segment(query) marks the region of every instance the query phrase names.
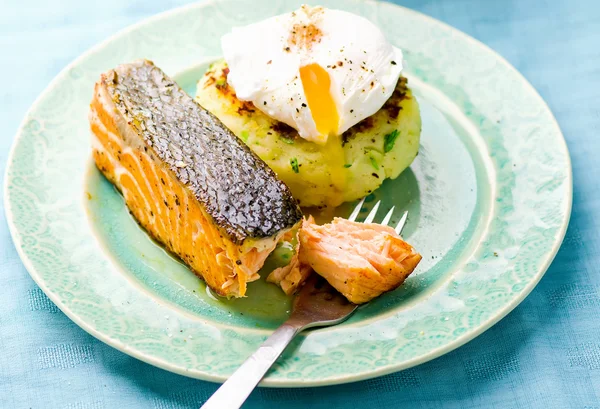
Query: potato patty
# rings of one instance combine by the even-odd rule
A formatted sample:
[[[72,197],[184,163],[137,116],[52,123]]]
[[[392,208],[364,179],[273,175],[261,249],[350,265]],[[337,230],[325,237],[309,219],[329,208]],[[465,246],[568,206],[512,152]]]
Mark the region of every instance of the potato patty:
[[[330,137],[326,145],[320,145],[301,139],[295,129],[271,118],[256,108],[252,103],[239,100],[227,82],[228,67],[223,60],[212,65],[198,83],[196,97],[197,102],[220,119],[228,128],[266,162],[290,188],[294,197],[304,206],[337,206],[344,202],[354,200],[372,192],[387,178],[395,178],[412,163],[418,152],[421,127],[421,121],[417,102],[408,88],[406,78],[400,78],[391,97],[377,113],[363,120],[338,137]]]

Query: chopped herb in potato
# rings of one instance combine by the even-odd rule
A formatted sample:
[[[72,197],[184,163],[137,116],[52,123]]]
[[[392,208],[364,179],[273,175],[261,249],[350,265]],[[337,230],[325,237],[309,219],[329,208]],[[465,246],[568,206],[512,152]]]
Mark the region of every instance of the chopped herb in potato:
[[[373,168],[377,170],[379,170],[379,166],[376,160],[373,156],[370,156],[370,162]]]
[[[295,157],[291,159],[290,162],[291,167],[294,172],[295,173],[299,173],[299,167],[297,157],[296,159]]]
[[[385,135],[384,138],[384,152],[390,152],[393,148],[396,140],[400,132],[396,129],[391,132]]]

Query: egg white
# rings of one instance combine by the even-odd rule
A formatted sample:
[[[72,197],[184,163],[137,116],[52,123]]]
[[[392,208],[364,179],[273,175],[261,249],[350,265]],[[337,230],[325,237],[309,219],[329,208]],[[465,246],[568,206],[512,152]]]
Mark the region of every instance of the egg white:
[[[391,95],[402,71],[403,59],[401,51],[389,43],[379,28],[365,18],[343,11],[303,6],[298,10],[243,27],[235,28],[222,38],[223,53],[230,70],[228,80],[240,100],[249,101],[266,114],[295,128],[301,137],[320,144],[325,143],[330,135],[322,135],[318,130],[308,103],[299,73],[301,68],[310,64],[318,64],[328,73],[331,84],[328,90],[334,101],[339,118],[336,135],[340,135],[354,125],[377,112]]]

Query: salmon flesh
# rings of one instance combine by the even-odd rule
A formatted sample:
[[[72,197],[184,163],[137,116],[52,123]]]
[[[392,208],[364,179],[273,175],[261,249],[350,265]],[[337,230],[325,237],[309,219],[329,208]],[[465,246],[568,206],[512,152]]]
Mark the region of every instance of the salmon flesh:
[[[304,283],[312,273],[313,269],[310,265],[301,263],[299,259],[300,247],[300,238],[299,240],[300,229],[295,231],[295,240],[290,237],[292,232],[289,233],[283,238],[289,242],[295,241],[294,252],[289,263],[287,265],[274,269],[267,277],[267,281],[277,284],[288,295],[294,294]],[[314,218],[310,216],[305,220],[303,221],[302,226],[309,226],[315,223]]]
[[[145,60],[119,66],[103,74],[96,84],[89,117],[92,131],[93,156],[98,168],[122,193],[127,206],[139,224],[170,251],[178,256],[217,293],[224,296],[243,297],[246,292],[246,284],[259,278],[258,271],[284,234],[301,223],[302,212],[287,187],[266,164],[214,116],[200,106],[171,79],[150,61]]]
[[[342,218],[334,218],[333,222],[325,225],[316,225],[309,220],[304,222],[299,232],[299,272],[303,272],[306,266],[310,266],[315,272],[322,276],[351,302],[358,304],[365,303],[385,292],[390,291],[400,286],[415,269],[422,257],[390,227],[378,224],[352,222]],[[298,272],[290,277],[298,276]],[[284,276],[281,282],[285,282]]]

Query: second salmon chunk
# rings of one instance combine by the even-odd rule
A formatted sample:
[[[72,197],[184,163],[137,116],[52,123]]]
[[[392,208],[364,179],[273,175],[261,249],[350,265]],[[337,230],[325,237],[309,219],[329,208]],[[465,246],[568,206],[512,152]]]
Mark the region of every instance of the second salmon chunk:
[[[300,248],[299,253],[300,264],[308,265],[324,278],[350,301],[357,304],[365,303],[385,292],[395,289],[411,274],[420,261],[422,257],[390,227],[377,224],[356,223],[340,218],[335,218],[332,223],[321,225],[304,222],[299,233]]]

